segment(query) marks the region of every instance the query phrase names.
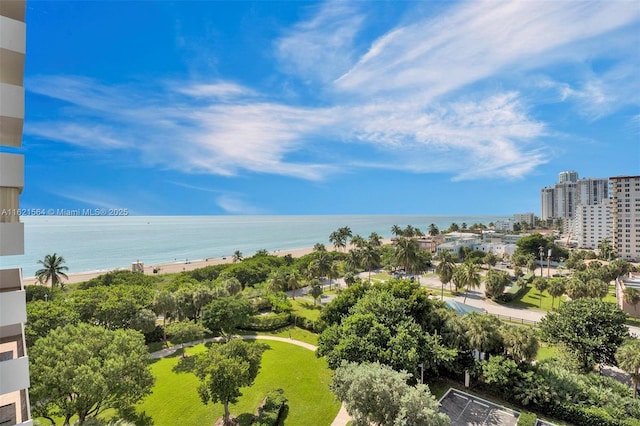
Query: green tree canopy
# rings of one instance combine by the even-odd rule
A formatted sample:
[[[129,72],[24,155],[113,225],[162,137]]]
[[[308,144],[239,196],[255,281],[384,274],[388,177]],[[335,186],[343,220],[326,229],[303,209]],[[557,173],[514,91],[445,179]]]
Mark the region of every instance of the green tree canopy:
[[[229,404],[237,402],[237,398],[242,395],[240,388],[251,385],[259,372],[262,354],[268,347],[262,344],[246,342],[240,339],[234,339],[226,343],[212,345],[210,349],[196,358],[195,367],[195,374],[200,380],[198,391],[203,403],[211,402],[215,403],[220,402],[224,407],[224,424],[229,426],[230,422]]]
[[[616,361],[614,356],[617,349],[623,342],[629,333],[625,324],[626,314],[615,305],[596,299],[585,298],[567,302],[560,307],[557,313],[549,313],[540,321],[540,328],[543,338],[552,343],[561,343],[575,357],[583,371],[590,371],[596,363],[615,365]]]
[[[149,367],[149,356],[141,333],[131,330],[108,330],[102,327],[85,324],[65,326],[51,331],[47,336],[36,341],[30,352],[31,384],[30,393],[34,415],[47,417],[58,416],[64,418],[64,424],[68,425],[72,416],[77,415],[81,425],[87,418],[97,416],[106,409],[121,409],[132,406],[150,393],[154,380]]]
[[[450,419],[444,414],[438,412],[438,404],[426,385],[411,386],[406,383],[411,376],[405,372],[399,372],[378,363],[365,364],[349,363],[343,363],[336,371],[332,380],[331,389],[341,401],[345,402],[348,411],[353,417],[353,426],[366,426],[373,424],[384,426],[419,425],[445,426],[450,424]]]
[[[250,317],[253,313],[253,308],[251,304],[246,298],[237,297],[227,297],[215,299],[204,308],[203,314],[201,320],[203,325],[211,331],[219,331],[228,336],[237,328],[247,323]]]

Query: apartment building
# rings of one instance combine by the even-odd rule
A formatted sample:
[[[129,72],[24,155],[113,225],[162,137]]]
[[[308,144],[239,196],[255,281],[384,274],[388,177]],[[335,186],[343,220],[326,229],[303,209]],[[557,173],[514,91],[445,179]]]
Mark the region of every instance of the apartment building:
[[[618,257],[632,261],[640,260],[640,176],[619,176],[610,178],[612,199],[611,203],[612,219],[612,233],[614,250]]]
[[[573,223],[574,234],[574,238],[579,248],[592,249],[597,249],[601,241],[605,239],[612,240],[612,224],[611,199],[606,199],[596,205],[578,205]]]
[[[19,215],[19,197],[24,185],[24,158],[19,152],[21,147],[24,112],[24,92],[23,83],[26,43],[25,0],[0,0],[0,100],[0,168],[0,256],[11,256],[24,254],[24,227]],[[32,425],[28,392],[29,384],[29,367],[24,336],[24,324],[26,320],[26,301],[20,268],[0,269],[0,425]]]
[[[521,225],[526,224],[532,227],[535,225],[535,221],[536,217],[535,217],[534,213],[517,213],[513,215],[513,223],[520,223]]]

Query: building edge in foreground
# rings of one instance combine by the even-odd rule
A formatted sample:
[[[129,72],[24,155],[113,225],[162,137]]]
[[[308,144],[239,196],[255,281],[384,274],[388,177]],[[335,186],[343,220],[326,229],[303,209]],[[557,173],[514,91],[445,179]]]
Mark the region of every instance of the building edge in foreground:
[[[20,222],[19,209],[19,197],[24,187],[24,156],[19,153],[21,148],[24,116],[24,87],[23,82],[26,47],[25,0],[1,0],[0,5],[0,100],[0,181],[0,256],[11,256],[24,254],[24,225]],[[28,389],[30,385],[29,369],[24,330],[26,319],[26,297],[20,268],[0,269],[0,425],[32,425]]]

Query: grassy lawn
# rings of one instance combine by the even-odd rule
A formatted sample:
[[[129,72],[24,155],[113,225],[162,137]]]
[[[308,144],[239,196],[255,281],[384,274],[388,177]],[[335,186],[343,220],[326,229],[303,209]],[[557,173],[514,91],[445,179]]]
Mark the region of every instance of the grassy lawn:
[[[243,394],[238,403],[230,407],[231,413],[239,418],[242,425],[247,425],[268,390],[279,388],[283,388],[288,401],[289,411],[285,421],[287,425],[298,426],[308,425],[311,418],[313,424],[319,426],[331,424],[340,407],[329,390],[331,375],[325,360],[316,358],[313,352],[297,346],[281,342],[261,341],[271,348],[264,353],[261,370],[253,386],[243,389]],[[153,393],[137,406],[138,411],[152,417],[155,426],[192,425],[212,424],[217,418],[221,417],[223,409],[221,404],[203,405],[197,393],[198,379],[191,373],[176,373],[172,370],[180,360],[180,356],[172,356],[155,362],[152,367],[156,382]],[[207,350],[203,344],[187,349],[187,353],[191,355]]]
[[[313,302],[300,298],[294,300],[290,298],[294,312],[303,317],[315,321],[319,318],[322,307],[319,303],[314,307]]]
[[[542,310],[545,311],[551,311],[552,309],[551,305],[552,301],[552,297],[545,290],[542,294],[542,304],[540,304],[540,292],[530,285],[526,292],[518,299],[508,302],[502,304],[518,308]],[[553,309],[557,309],[560,302],[557,297],[554,301],[554,305]],[[563,301],[566,298],[562,297]]]
[[[541,341],[538,351],[536,359],[540,361],[547,359],[556,358],[558,357],[558,347],[549,345]]]

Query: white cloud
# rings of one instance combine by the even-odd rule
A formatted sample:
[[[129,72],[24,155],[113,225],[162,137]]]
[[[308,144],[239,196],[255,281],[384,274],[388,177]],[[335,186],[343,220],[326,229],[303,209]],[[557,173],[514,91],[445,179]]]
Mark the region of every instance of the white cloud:
[[[358,3],[332,0],[320,5],[311,18],[297,24],[291,29],[287,30],[283,36],[275,42],[275,52],[281,66],[286,72],[300,76],[304,80],[309,79],[315,81],[328,82],[336,78],[350,68],[356,60],[354,48],[354,40],[364,21],[364,16],[357,11]]]
[[[227,213],[231,214],[248,215],[266,214],[267,212],[251,204],[245,200],[243,196],[236,194],[223,194],[216,199],[216,204]]]
[[[636,21],[640,15],[640,8],[632,2],[615,1],[609,2],[543,2],[531,1],[509,2],[483,1],[457,4],[447,14],[418,20],[412,24],[396,28],[377,40],[355,66],[336,80],[337,88],[351,93],[369,97],[373,94],[408,93],[418,94],[426,101],[512,68],[529,69],[563,59],[564,52],[574,55],[572,43],[591,38]]]

